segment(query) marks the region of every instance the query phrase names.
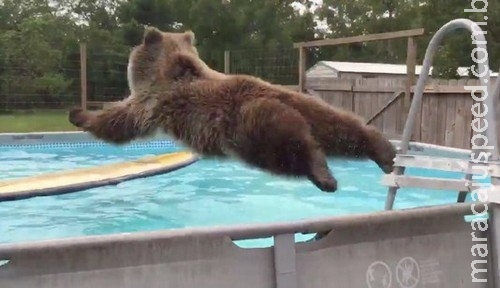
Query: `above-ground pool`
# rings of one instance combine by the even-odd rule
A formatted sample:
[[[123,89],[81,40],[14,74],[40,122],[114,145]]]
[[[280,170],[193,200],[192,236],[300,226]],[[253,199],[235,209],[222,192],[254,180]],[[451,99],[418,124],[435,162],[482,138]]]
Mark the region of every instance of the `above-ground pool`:
[[[96,235],[200,226],[209,226],[295,220],[311,217],[354,214],[383,210],[388,188],[380,184],[382,172],[372,161],[351,161],[331,159],[329,164],[339,183],[339,190],[334,193],[321,192],[307,180],[295,180],[276,177],[234,161],[202,160],[187,167],[167,174],[123,182],[116,186],[108,186],[62,195],[38,197],[23,200],[0,202],[0,243],[21,242],[87,235]],[[0,146],[0,179],[16,178],[61,170],[87,167],[181,150],[168,141],[155,141],[137,146],[84,145]],[[451,203],[456,201],[457,193],[453,191],[424,191],[420,189],[400,189],[395,202],[395,209]],[[408,169],[406,174],[461,178],[461,174],[419,169]]]

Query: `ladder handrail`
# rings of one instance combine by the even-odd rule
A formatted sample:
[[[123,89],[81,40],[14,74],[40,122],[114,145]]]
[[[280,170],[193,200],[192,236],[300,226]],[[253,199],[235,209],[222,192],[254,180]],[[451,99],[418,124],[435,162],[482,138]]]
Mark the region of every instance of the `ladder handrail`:
[[[480,84],[484,85],[481,91],[481,97],[488,110],[485,117],[488,126],[481,134],[488,139],[488,145],[493,146],[491,153],[488,160],[498,161],[498,141],[496,127],[496,99],[500,90],[500,78],[493,89],[494,84],[490,82],[489,63],[486,42],[483,31],[477,23],[468,19],[461,18],[452,20],[445,24],[433,35],[427,47],[423,63],[422,70],[418,78],[414,94],[403,132],[402,138],[398,148],[398,154],[407,154],[409,147],[409,142],[415,126],[416,117],[421,104],[426,80],[427,80],[434,56],[438,47],[446,35],[460,28],[469,30],[474,37],[470,37],[475,40],[476,48],[479,51],[485,51],[484,56],[478,64],[479,70]],[[386,210],[392,209],[398,187],[390,186],[385,205]],[[405,166],[394,166],[393,175],[402,175],[405,170]],[[465,197],[466,193],[461,192],[456,201],[461,202],[465,201]],[[492,181],[494,185],[500,184],[500,179],[496,177],[492,177]],[[465,180],[472,180],[472,174],[466,173]],[[479,152],[475,147],[472,147],[473,152]],[[487,95],[492,91],[494,95]]]
[[[500,96],[500,70],[499,70],[496,82],[491,84],[490,90],[493,91],[492,94],[494,100],[497,101]],[[496,107],[496,103],[495,106],[493,107]]]
[[[461,28],[469,30],[471,34],[476,35],[476,47],[478,50],[487,51],[486,40],[484,36],[484,32],[478,24],[468,19],[461,18],[450,21],[442,26],[434,35],[430,41],[425,54],[422,70],[419,76],[412,101],[400,144],[400,153],[407,153],[409,146],[409,141],[412,134],[416,119],[417,114],[421,103],[426,80],[427,80],[433,58],[436,52],[438,47],[446,35],[453,31]],[[495,97],[492,97],[488,94],[484,104],[489,107],[485,119],[488,123],[485,137],[494,141],[493,150],[490,155],[494,160],[498,160],[498,154],[496,124],[496,116]],[[486,71],[480,77],[480,82],[486,85],[486,93],[488,93],[488,86],[492,85],[490,84],[489,62],[488,55],[486,54],[483,62],[478,63],[479,68],[478,71]],[[484,98],[484,91],[480,93]]]
[[[483,51],[481,61],[477,61],[481,88],[481,99],[477,99],[474,94],[477,90],[471,89],[471,96],[477,101],[483,101],[487,110],[481,109],[481,114],[485,112],[484,120],[488,123],[485,131],[476,131],[478,135],[486,137],[487,145],[493,147],[488,149],[490,153],[485,162],[493,160],[498,165],[499,158],[496,119],[496,105],[500,92],[500,77],[496,83],[491,83],[488,55],[484,33],[478,24],[468,19],[455,19],[442,26],[433,36],[426,50],[421,73],[420,73],[404,130],[398,153],[399,154],[407,154],[410,140],[415,124],[417,113],[422,101],[424,86],[427,79],[432,61],[438,47],[445,35],[457,29],[462,28],[470,31],[477,51]],[[406,185],[415,184],[419,187],[430,187],[438,189],[454,186],[454,190],[459,191],[457,202],[464,202],[468,191],[472,192],[469,185],[472,179],[472,158],[468,162],[467,172],[464,180],[453,180],[447,179],[431,178],[401,177],[405,170],[405,165],[395,165],[392,175],[385,175],[394,180],[390,184],[385,206],[386,211],[392,209],[398,188],[401,183],[397,178],[406,180]],[[488,225],[500,229],[500,177],[496,175],[490,175],[493,190],[488,190],[488,200],[490,208],[482,210],[488,214]],[[500,255],[500,230],[492,229],[490,236],[492,240],[491,251],[494,259],[498,259]],[[492,277],[493,287],[500,287],[500,267],[499,263],[493,263],[492,268],[493,273]],[[472,153],[480,152],[481,148],[486,148],[472,145]],[[396,159],[400,158],[397,154]]]

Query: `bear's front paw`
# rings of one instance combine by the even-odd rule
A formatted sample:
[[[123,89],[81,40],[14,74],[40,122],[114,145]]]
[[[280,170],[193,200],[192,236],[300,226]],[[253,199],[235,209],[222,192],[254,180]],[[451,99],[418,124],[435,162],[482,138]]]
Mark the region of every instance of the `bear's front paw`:
[[[73,108],[69,113],[69,122],[73,124],[73,125],[77,127],[84,128],[88,126],[89,124],[89,118],[87,114],[88,113],[84,111],[80,108]]]
[[[173,65],[170,74],[167,78],[171,78],[176,81],[181,80],[192,80],[196,78],[200,77],[200,73],[201,69],[196,61],[199,60],[193,57],[193,56],[182,53],[178,53],[173,55],[172,61]]]

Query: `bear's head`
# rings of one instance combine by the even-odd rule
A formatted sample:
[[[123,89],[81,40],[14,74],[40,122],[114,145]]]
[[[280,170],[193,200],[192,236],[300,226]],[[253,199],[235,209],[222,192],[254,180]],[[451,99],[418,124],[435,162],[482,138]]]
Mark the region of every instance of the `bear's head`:
[[[192,72],[197,75],[202,75],[206,78],[218,78],[225,77],[225,75],[209,68],[199,57],[198,51],[195,46],[195,34],[190,30],[183,32],[165,32],[153,27],[146,27],[142,43],[132,49],[129,58],[127,73],[128,82],[132,95],[135,92],[147,91],[155,82],[162,81],[173,81],[175,77],[188,72]]]
[[[155,81],[164,79],[166,74],[170,70],[172,65],[171,60],[174,54],[179,52],[191,54],[195,59],[199,58],[197,50],[195,46],[195,36],[192,31],[178,32],[164,32],[154,27],[146,27],[142,43],[133,48],[130,54],[127,69],[127,76],[129,87],[132,93],[144,89],[148,89]]]

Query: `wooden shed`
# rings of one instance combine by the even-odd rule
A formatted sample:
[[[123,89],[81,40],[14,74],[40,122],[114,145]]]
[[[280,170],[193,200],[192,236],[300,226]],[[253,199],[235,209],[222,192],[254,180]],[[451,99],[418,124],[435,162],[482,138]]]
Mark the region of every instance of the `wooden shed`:
[[[311,79],[326,79],[330,78],[337,79],[356,79],[379,78],[388,78],[393,80],[398,78],[403,79],[407,77],[406,64],[394,64],[376,63],[354,62],[326,61],[320,61],[306,71],[306,78]],[[464,78],[468,78],[468,67],[460,67],[456,70],[460,76]],[[422,68],[423,67],[417,64],[415,74],[419,76]],[[429,74],[433,73],[431,67]]]

